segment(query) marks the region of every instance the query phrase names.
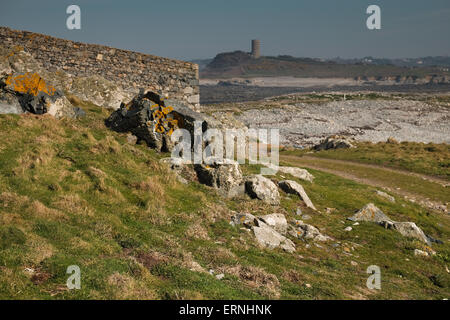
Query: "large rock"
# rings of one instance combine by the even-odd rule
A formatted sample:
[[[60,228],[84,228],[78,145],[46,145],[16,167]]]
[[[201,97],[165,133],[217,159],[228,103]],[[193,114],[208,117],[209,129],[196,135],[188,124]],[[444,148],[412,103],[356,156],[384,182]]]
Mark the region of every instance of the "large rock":
[[[417,239],[428,244],[430,244],[430,242],[428,238],[424,233],[415,223],[411,222],[396,222],[394,223],[393,224],[393,228],[402,234],[403,236]]]
[[[273,205],[278,205],[280,201],[280,195],[278,191],[277,186],[269,179],[261,175],[254,175],[247,178],[245,182],[245,190],[252,198],[256,198]]]
[[[353,221],[363,221],[374,222],[379,224],[387,229],[393,229],[397,231],[406,237],[415,238],[430,245],[433,239],[427,236],[426,236],[422,230],[413,222],[396,222],[392,220],[373,204],[369,203],[360,210],[353,216],[347,219]]]
[[[260,224],[260,226],[253,226],[252,229],[257,240],[262,246],[272,249],[279,247],[288,252],[295,252],[295,244],[289,239],[279,233],[275,230],[269,226],[265,224]]]
[[[289,226],[288,233],[292,236],[296,238],[304,238],[304,239],[316,241],[323,242],[330,240],[332,240],[332,238],[328,236],[321,233],[318,228],[315,227],[311,225],[307,224],[300,220],[293,220],[291,225]]]
[[[245,227],[250,228],[254,226],[258,226],[258,218],[253,215],[249,213],[235,213],[231,218],[230,224],[234,226],[240,225],[244,225]]]
[[[334,135],[336,136],[330,136],[323,140],[318,144],[313,147],[315,151],[334,149],[350,148],[354,148],[354,146],[349,138],[344,136],[338,136]]]
[[[240,195],[244,193],[244,188],[242,172],[238,163],[233,161],[227,160],[221,161],[217,160],[208,165],[202,164],[194,164],[194,170],[196,171],[199,182],[217,189],[221,194],[228,197],[232,197]]]
[[[264,215],[259,218],[261,220],[265,223],[273,228],[273,229],[281,234],[285,234],[287,233],[288,225],[287,221],[284,215],[282,214],[277,213],[273,213],[273,214]]]
[[[170,138],[172,132],[178,128],[183,128],[190,132],[192,139],[194,138],[194,122],[199,121],[202,132],[208,130],[208,124],[205,117],[201,114],[194,111],[181,103],[177,103],[171,99],[166,101],[156,93],[150,91],[144,92],[142,89],[128,104],[122,103],[119,109],[113,112],[106,121],[106,125],[113,130],[120,132],[130,132],[146,143],[150,147],[160,151],[172,151],[173,144]]]
[[[56,90],[53,86],[47,84],[45,80],[37,73],[13,73],[3,77],[0,81],[0,105],[1,103],[0,113],[8,113],[9,110],[13,113],[19,113],[28,112],[36,114],[43,114],[47,113],[58,118],[66,117],[73,118],[83,115],[85,113],[79,108],[75,108],[60,90]]]
[[[312,202],[309,198],[304,189],[301,185],[294,181],[290,180],[283,180],[278,183],[278,184],[282,190],[286,192],[286,193],[295,194],[297,195],[305,202],[306,206],[314,210],[316,210],[316,209]]]
[[[356,214],[351,217],[347,218],[348,220],[355,221],[364,221],[380,223],[387,221],[393,221],[387,216],[378,208],[372,203],[369,203],[359,210]]]
[[[269,168],[271,168],[283,173],[289,174],[295,177],[309,182],[313,182],[314,176],[304,169],[296,167],[278,166],[269,166]]]

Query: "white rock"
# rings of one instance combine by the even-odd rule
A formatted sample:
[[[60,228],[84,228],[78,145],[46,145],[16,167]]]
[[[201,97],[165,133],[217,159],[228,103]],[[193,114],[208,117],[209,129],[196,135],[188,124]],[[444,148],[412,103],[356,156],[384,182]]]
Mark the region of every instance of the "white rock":
[[[309,198],[304,189],[301,185],[294,181],[290,180],[283,180],[278,183],[281,189],[285,191],[287,193],[295,194],[297,195],[305,202],[306,206],[314,210],[317,210],[310,199]]]
[[[427,257],[430,255],[427,252],[417,249],[414,250],[414,255],[416,256],[420,256]]]
[[[248,177],[245,183],[245,189],[248,194],[253,198],[257,198],[267,203],[274,205],[278,205],[280,201],[280,195],[276,186],[271,180],[261,175],[255,175]]]

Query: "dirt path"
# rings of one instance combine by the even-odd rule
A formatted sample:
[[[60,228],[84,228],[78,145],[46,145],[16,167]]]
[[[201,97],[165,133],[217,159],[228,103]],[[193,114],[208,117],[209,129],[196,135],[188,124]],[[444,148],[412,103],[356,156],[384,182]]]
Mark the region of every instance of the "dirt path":
[[[380,165],[372,164],[366,164],[353,161],[343,160],[337,159],[321,158],[309,156],[302,156],[302,158],[315,161],[315,160],[320,159],[327,160],[336,163],[347,165],[357,166],[363,168],[368,168],[381,169],[386,171],[418,177],[428,181],[436,183],[441,185],[444,187],[450,186],[450,182],[444,179],[438,177],[417,173],[401,169],[392,168]]]
[[[450,202],[450,192],[449,188],[444,186],[449,184],[443,179],[398,169],[388,168],[381,166],[357,163],[350,161],[320,158],[309,156],[280,155],[280,160],[290,165],[299,166],[313,169],[336,175],[359,183],[381,188],[393,193],[401,196],[410,201],[419,203],[421,205],[430,209],[448,213],[447,209],[444,204]]]

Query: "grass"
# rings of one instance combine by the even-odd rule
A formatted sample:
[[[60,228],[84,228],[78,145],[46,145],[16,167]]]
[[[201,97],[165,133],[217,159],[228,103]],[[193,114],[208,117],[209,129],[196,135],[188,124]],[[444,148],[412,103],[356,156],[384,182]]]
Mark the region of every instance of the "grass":
[[[82,103],[88,117],[78,120],[57,120],[49,116],[18,115],[0,115],[0,299],[362,299],[396,298],[401,299],[440,299],[449,297],[448,274],[444,269],[449,263],[450,248],[448,244],[450,225],[447,217],[429,214],[424,208],[398,198],[395,204],[375,196],[374,188],[311,169],[316,178],[313,184],[300,181],[318,209],[323,213],[326,207],[337,208],[332,214],[314,213],[296,197],[282,193],[281,207],[273,207],[248,198],[222,199],[211,189],[195,182],[184,185],[158,160],[168,155],[157,153],[143,145],[129,145],[125,135],[109,131],[103,124],[109,112],[91,104]],[[312,216],[311,223],[336,240],[317,248],[314,243],[295,240],[297,251],[293,253],[259,248],[251,233],[228,224],[233,210],[251,212],[257,215],[274,212],[284,213],[288,219],[294,218],[297,207]],[[425,249],[423,244],[404,238],[396,232],[364,222],[350,233],[342,231],[350,223],[344,219],[368,202],[373,202],[394,219],[414,221],[427,233],[446,242],[432,246],[438,253],[429,259],[413,256],[414,248]],[[371,291],[365,287],[367,276],[365,270],[371,263],[382,267],[382,291]],[[81,290],[68,290],[65,284],[68,277],[65,270],[71,265],[81,266]],[[226,275],[221,281],[208,273],[210,269]],[[243,166],[244,173],[255,173],[258,166]],[[278,175],[271,178],[279,180],[285,177]]]

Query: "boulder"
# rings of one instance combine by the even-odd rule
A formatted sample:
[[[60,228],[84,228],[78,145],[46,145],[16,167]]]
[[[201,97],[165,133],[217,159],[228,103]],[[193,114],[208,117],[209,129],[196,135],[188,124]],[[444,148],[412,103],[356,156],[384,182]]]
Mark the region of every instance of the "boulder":
[[[427,257],[430,255],[427,252],[417,249],[414,250],[414,255],[416,256],[420,256]]]
[[[284,173],[289,174],[304,181],[313,182],[314,176],[304,169],[296,167],[292,167],[281,166],[277,167],[276,167],[278,171]]]
[[[393,229],[397,231],[406,237],[416,238],[417,239],[428,244],[432,243],[434,239],[425,235],[423,231],[413,222],[396,222],[392,220],[388,217],[379,209],[371,203],[369,203],[360,210],[353,216],[348,218],[348,220],[355,221],[365,221],[374,222],[379,224],[383,226],[387,229]]]
[[[323,140],[318,144],[313,147],[313,149],[317,151],[324,150],[334,149],[349,148],[354,148],[355,146],[353,145],[351,140],[347,137],[334,135],[334,136],[327,137],[327,138]]]
[[[265,224],[260,224],[260,226],[253,226],[252,229],[258,243],[267,248],[272,249],[279,247],[288,252],[295,252],[295,244],[289,239],[279,233],[269,226]]]
[[[13,103],[11,104],[4,101],[4,102],[0,102],[0,114],[19,114],[23,113],[23,111],[22,107],[18,104]],[[0,100],[1,101],[1,97]]]
[[[244,188],[242,172],[238,163],[233,161],[227,160],[221,161],[217,160],[208,165],[202,164],[194,164],[194,170],[196,171],[199,182],[217,189],[221,194],[228,197],[232,197],[240,195],[244,193]]]
[[[348,220],[355,221],[364,221],[380,223],[384,222],[388,222],[393,221],[387,216],[378,208],[372,203],[369,203],[359,210],[356,214],[351,217],[347,218]]]
[[[301,185],[294,181],[290,180],[283,180],[278,183],[278,184],[282,190],[286,192],[286,193],[295,194],[297,195],[305,202],[306,206],[314,210],[317,210],[310,199],[309,198],[304,189]]]
[[[258,218],[253,215],[249,213],[235,213],[231,218],[230,224],[234,226],[240,225],[244,225],[245,227],[250,228],[254,226],[258,226]]]
[[[258,218],[268,225],[281,234],[285,234],[287,233],[288,225],[287,221],[284,215],[278,213],[274,213],[272,214],[265,215]]]
[[[249,213],[236,213],[231,218],[230,224],[234,226],[241,225],[252,230],[259,244],[269,249],[280,248],[288,252],[295,252],[295,244],[289,239],[285,237],[282,233],[286,233],[288,225],[283,214],[271,214],[260,217],[256,217]]]
[[[169,152],[173,149],[173,144],[170,137],[174,130],[181,128],[188,130],[193,140],[194,136],[194,122],[199,120],[202,131],[206,131],[208,127],[208,123],[203,115],[192,110],[181,103],[171,100],[166,101],[156,93],[149,91],[145,92],[141,89],[139,93],[128,104],[122,103],[119,109],[113,112],[106,121],[106,125],[116,132],[129,132],[137,136],[139,141],[145,141],[148,146],[159,151]]]
[[[417,239],[428,244],[430,244],[430,242],[428,238],[420,228],[413,222],[394,222],[393,224],[393,228],[402,234],[403,236]]]
[[[76,118],[84,115],[84,111],[79,108],[75,108],[60,90],[56,90],[53,86],[47,84],[45,80],[37,73],[25,72],[27,73],[13,73],[3,77],[0,81],[0,93],[1,113],[7,113],[10,111],[13,113],[20,113],[29,112],[35,114],[43,114],[47,113],[58,118],[67,117],[72,118]]]
[[[293,222],[291,226],[290,227],[289,234],[297,238],[302,238],[311,240],[315,241],[324,242],[333,239],[330,237],[322,234],[319,230],[319,229],[311,225],[307,224],[300,220],[293,220]]]
[[[252,198],[256,198],[273,205],[278,205],[280,201],[280,195],[278,191],[277,186],[269,179],[261,175],[254,175],[247,178],[245,182],[245,190]]]
[[[130,103],[126,104],[122,103],[119,109],[113,112],[105,122],[108,127],[117,132],[129,132],[138,137],[138,141],[144,141],[150,147],[162,151],[170,151],[172,144],[170,140],[169,132],[174,129],[175,123],[170,122],[166,123],[161,123],[162,118],[167,116],[161,113],[161,109],[165,107],[162,103],[158,95],[151,92],[145,93],[142,90]]]

